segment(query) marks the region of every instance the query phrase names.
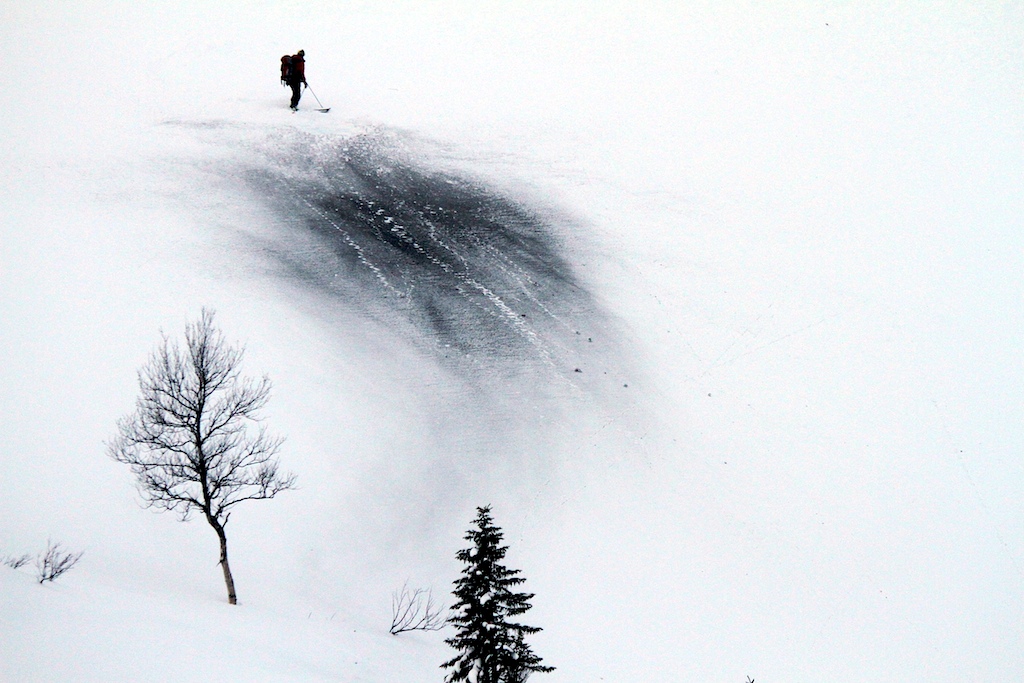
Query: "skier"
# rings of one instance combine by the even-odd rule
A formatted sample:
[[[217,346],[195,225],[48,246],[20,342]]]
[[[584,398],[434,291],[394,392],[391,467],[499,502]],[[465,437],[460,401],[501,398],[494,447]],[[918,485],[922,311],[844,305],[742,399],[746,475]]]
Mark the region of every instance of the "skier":
[[[299,50],[297,54],[291,56],[290,67],[285,83],[291,87],[292,93],[290,106],[293,111],[297,111],[298,105],[301,95],[301,86],[306,84],[306,80],[304,74],[304,50]]]

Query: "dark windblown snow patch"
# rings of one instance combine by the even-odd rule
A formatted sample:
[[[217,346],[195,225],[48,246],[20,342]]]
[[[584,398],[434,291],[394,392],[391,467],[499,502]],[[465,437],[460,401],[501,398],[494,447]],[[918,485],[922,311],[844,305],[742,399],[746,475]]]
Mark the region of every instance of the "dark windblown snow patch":
[[[579,358],[595,348],[587,339],[602,336],[607,319],[579,279],[564,253],[557,226],[527,205],[469,177],[431,167],[392,140],[369,135],[340,139],[295,133],[284,141],[278,139],[263,160],[245,173],[246,182],[278,213],[286,232],[270,251],[292,276],[355,309],[393,326],[396,332],[426,340],[442,358],[539,364],[551,367],[564,377],[583,364]]]

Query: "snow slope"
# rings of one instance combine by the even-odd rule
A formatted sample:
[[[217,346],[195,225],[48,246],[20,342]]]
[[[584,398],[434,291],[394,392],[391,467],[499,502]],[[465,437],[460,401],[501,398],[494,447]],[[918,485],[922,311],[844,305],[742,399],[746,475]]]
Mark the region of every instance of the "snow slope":
[[[86,552],[80,565],[53,585],[36,586],[29,568],[0,571],[0,680],[441,681],[444,633],[389,636],[390,592],[406,582],[445,593],[459,570],[453,558],[476,505],[492,503],[534,599],[535,647],[559,681],[783,681],[1010,680],[1024,662],[1024,429],[1024,250],[1022,240],[1024,14],[993,3],[641,3],[228,2],[46,3],[0,9],[2,39],[32,67],[3,71],[0,248],[0,553],[35,552],[51,538]],[[225,605],[211,531],[139,508],[129,472],[103,455],[117,418],[132,409],[136,371],[164,331],[175,336],[203,305],[215,308],[227,336],[247,344],[246,368],[275,381],[268,426],[289,438],[280,456],[301,489],[240,511],[228,528],[241,605]],[[450,206],[490,207],[484,234],[448,223],[452,262],[471,264],[472,297],[438,263],[407,250],[406,235],[427,252],[436,234],[421,210],[451,181]],[[331,113],[291,112],[275,74],[279,55],[305,48],[308,79]],[[341,213],[341,199],[364,198],[370,177],[393,213]],[[359,244],[406,297],[384,295],[346,245]],[[338,243],[322,216],[368,226]]]

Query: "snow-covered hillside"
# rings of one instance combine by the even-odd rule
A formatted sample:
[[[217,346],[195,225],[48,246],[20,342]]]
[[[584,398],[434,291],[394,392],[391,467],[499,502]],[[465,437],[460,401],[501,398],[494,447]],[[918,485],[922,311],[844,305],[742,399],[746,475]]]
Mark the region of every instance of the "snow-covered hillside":
[[[1024,240],[1020,237],[1024,202],[1024,10],[995,3],[754,3],[226,2],[54,2],[9,4],[0,11],[0,32],[9,54],[0,89],[0,555],[36,552],[52,539],[84,553],[80,564],[53,584],[36,585],[31,568],[0,568],[0,679],[14,681],[443,681],[444,632],[389,635],[391,592],[408,582],[446,596],[460,568],[454,558],[477,505],[491,504],[535,601],[525,620],[545,629],[530,641],[554,671],[540,681],[818,682],[1012,680],[1024,665]],[[118,418],[133,409],[137,371],[164,333],[176,336],[207,305],[229,339],[246,344],[245,369],[274,381],[267,426],[288,438],[279,456],[299,488],[238,510],[228,529],[240,605],[226,605],[211,529],[141,508],[129,470],[104,455]],[[308,81],[330,113],[318,114],[310,92],[293,115],[277,78],[279,55],[305,49]]]

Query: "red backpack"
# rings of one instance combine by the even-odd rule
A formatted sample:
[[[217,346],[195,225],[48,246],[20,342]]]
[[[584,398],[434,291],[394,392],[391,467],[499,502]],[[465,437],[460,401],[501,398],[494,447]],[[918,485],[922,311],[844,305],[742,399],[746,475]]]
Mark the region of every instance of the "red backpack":
[[[281,57],[281,79],[282,83],[287,84],[292,75],[292,59],[291,55],[285,55]]]

